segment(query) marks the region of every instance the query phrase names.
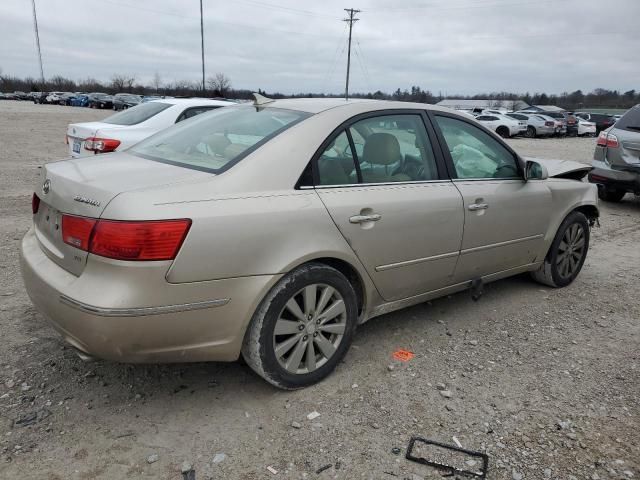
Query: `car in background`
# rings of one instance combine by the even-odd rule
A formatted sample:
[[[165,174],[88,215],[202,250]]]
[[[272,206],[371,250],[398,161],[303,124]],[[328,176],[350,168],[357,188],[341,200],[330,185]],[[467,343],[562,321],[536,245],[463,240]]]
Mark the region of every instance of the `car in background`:
[[[125,93],[119,93],[113,96],[113,109],[117,111],[130,108],[137,105],[141,103],[142,97],[138,95],[131,94]]]
[[[89,108],[104,109],[111,109],[113,106],[113,97],[105,93],[95,92],[97,93],[88,93],[89,99],[88,104]]]
[[[60,97],[58,104],[63,105],[69,106],[71,105],[71,101],[78,95],[77,93],[69,92],[64,92]]]
[[[514,113],[521,113],[530,115],[533,114],[539,114],[548,117],[552,118],[555,123],[554,135],[559,136],[566,136],[567,132],[567,120],[565,116],[562,112],[536,111],[531,111],[525,109]]]
[[[32,96],[32,101],[33,99],[34,104],[43,104],[48,103],[46,99],[49,94],[48,92],[38,92],[36,95]]]
[[[585,120],[591,121],[596,124],[596,133],[598,134],[602,131],[612,126],[616,121],[614,117],[608,114],[599,113],[581,112],[576,112],[576,116]]]
[[[508,138],[516,135],[523,134],[527,131],[527,121],[515,119],[506,115],[493,113],[491,114],[482,114],[475,117],[476,121],[481,123],[488,128],[494,131],[503,138]]]
[[[208,111],[233,104],[233,102],[216,100],[200,99],[165,99],[148,102],[116,113],[100,121],[70,124],[67,130],[66,138],[69,146],[69,152],[72,157],[78,157],[111,152],[125,149],[154,134],[174,124]]]
[[[554,119],[537,114],[531,114],[515,113],[507,113],[506,115],[518,121],[525,121],[527,125],[527,128],[524,134],[525,137],[530,138],[553,136],[555,132],[555,123]]]
[[[54,104],[58,104],[64,93],[65,92],[51,92],[47,95],[46,99],[46,103]]]
[[[528,271],[537,282],[559,289],[574,282],[588,254],[590,229],[598,217],[596,186],[580,180],[591,167],[579,162],[525,159],[483,125],[452,110],[419,103],[309,99],[270,100],[256,94],[256,104],[231,105],[172,126],[125,151],[98,157],[53,162],[44,165],[32,199],[32,226],[22,240],[20,260],[25,287],[36,308],[84,358],[98,357],[120,362],[236,361],[241,355],[256,373],[280,389],[298,389],[320,382],[342,362],[361,324],[379,315]],[[141,105],[117,114],[125,116],[168,100]],[[342,370],[344,384],[352,375]],[[392,334],[390,324],[378,328]]]
[[[565,112],[564,115],[567,122],[567,135],[573,137],[579,135],[578,128],[578,117],[574,114],[570,112]]]
[[[577,117],[578,119],[578,129],[577,136],[595,137],[597,135],[596,130],[596,123]]]
[[[613,202],[620,202],[628,191],[640,196],[640,104],[627,111],[613,126],[599,134],[592,164],[594,168],[588,175],[589,181],[598,185],[599,196],[603,200]]]
[[[30,100],[31,98],[28,94],[22,91],[14,91],[13,94],[14,99],[19,100]]]
[[[70,105],[76,107],[88,107],[89,101],[89,95],[85,94],[78,94],[70,100]]]

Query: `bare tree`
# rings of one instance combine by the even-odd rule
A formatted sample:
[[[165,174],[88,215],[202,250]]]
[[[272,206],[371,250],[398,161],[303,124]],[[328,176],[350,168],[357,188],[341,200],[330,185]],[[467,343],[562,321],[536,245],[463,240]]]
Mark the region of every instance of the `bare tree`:
[[[158,93],[160,88],[162,87],[162,79],[161,75],[157,72],[155,72],[152,81],[152,85],[155,89],[156,93]]]
[[[207,84],[210,90],[216,91],[221,95],[219,96],[223,96],[228,92],[231,87],[231,80],[224,73],[220,72],[215,74],[215,76],[209,77],[207,80]]]
[[[113,89],[119,91],[129,90],[132,88],[135,81],[135,75],[130,75],[114,74],[111,79],[111,84]]]

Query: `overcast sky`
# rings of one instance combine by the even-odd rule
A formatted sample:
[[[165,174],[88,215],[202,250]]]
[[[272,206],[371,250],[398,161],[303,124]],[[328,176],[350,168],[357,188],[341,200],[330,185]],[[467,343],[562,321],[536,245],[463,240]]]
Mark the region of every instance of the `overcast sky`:
[[[207,75],[221,71],[231,78],[234,87],[284,92],[343,92],[346,67],[347,34],[344,7],[362,9],[354,28],[351,91],[392,91],[418,85],[433,92],[470,94],[495,91],[560,93],[577,89],[588,91],[598,87],[623,90],[640,89],[640,0],[353,0],[351,4],[334,0],[311,1],[277,0],[204,0],[205,58]],[[115,73],[135,75],[140,83],[149,83],[157,71],[165,82],[184,79],[197,81],[201,76],[199,0],[36,0],[45,77],[61,75],[75,79],[91,77],[106,81]],[[0,0],[0,67],[4,74],[39,77],[30,0]]]

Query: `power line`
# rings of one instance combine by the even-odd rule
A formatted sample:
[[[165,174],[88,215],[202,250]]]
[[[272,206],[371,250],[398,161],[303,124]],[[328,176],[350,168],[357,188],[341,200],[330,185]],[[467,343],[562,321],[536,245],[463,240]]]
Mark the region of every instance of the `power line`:
[[[290,13],[315,17],[336,19],[337,17],[320,13],[315,11],[294,8],[281,5],[278,5],[260,1],[258,0],[236,0],[236,1],[247,4],[261,7],[284,11]]]
[[[369,73],[365,63],[364,58],[361,47],[357,39],[356,40],[356,45],[354,51],[359,64],[360,68],[365,80],[365,82],[369,91],[372,91]]]
[[[346,79],[345,96],[345,100],[348,100],[349,92],[349,82],[350,68],[351,48],[352,32],[353,24],[360,19],[354,18],[355,14],[359,13],[361,11],[351,8],[349,9],[344,9],[349,15],[349,19],[343,19],[343,21],[348,22],[349,26],[348,50],[347,63]]]
[[[34,27],[36,42],[40,71],[42,89],[44,90],[44,82],[45,82],[44,78],[42,58],[41,51],[39,36],[37,21],[36,8],[35,0],[32,0],[33,14]]]
[[[341,46],[343,46],[342,50],[339,55],[341,56],[344,52],[346,48],[346,42],[344,36],[347,26],[345,22],[344,28],[340,35],[338,39],[338,43],[335,50],[331,60],[330,65],[323,79],[322,86],[322,91],[324,92],[327,83],[331,78],[335,69],[336,64],[338,59],[338,52]]]

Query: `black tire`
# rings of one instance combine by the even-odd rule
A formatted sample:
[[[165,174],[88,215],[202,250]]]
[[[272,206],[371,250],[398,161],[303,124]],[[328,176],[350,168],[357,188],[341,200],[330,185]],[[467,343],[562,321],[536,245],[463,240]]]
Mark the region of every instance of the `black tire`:
[[[600,199],[604,201],[617,203],[621,202],[627,191],[608,187],[598,186],[598,195]]]
[[[249,366],[259,375],[273,385],[281,389],[292,390],[306,387],[318,382],[330,374],[347,353],[353,339],[357,324],[358,313],[356,293],[346,277],[338,271],[326,265],[317,263],[308,263],[291,272],[281,279],[264,298],[254,314],[244,338],[242,349],[242,355]],[[276,341],[275,326],[284,314],[287,303],[295,298],[306,287],[318,284],[332,287],[340,296],[344,303],[344,332],[333,353],[324,359],[324,363],[308,373],[292,373],[281,364],[276,353]],[[312,339],[304,327],[299,335],[305,335],[313,345],[317,345],[314,339],[316,335],[323,336],[322,332],[313,333]],[[304,326],[304,321],[299,321],[299,326]],[[318,349],[317,353],[322,357],[323,353]],[[299,347],[295,344],[291,351]],[[301,356],[299,365],[303,364]],[[312,323],[310,315],[308,319]],[[313,361],[315,366],[315,356]]]
[[[583,213],[575,211],[567,216],[560,226],[546,256],[544,261],[537,271],[531,272],[533,279],[542,284],[556,288],[564,287],[572,283],[581,270],[588,252],[590,235],[589,222]],[[571,236],[572,228],[582,232],[580,237],[576,236],[575,242],[568,242],[567,238]],[[564,271],[565,257],[570,268]],[[573,247],[579,245],[582,240],[582,250]]]
[[[531,126],[528,126],[526,131],[525,133],[525,137],[530,138],[535,138],[536,136],[536,131],[535,127]]]
[[[508,128],[503,126],[499,126],[496,130],[496,132],[500,137],[505,138],[510,138],[510,132]]]

